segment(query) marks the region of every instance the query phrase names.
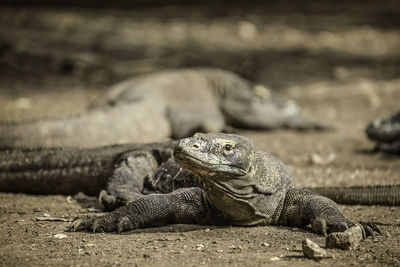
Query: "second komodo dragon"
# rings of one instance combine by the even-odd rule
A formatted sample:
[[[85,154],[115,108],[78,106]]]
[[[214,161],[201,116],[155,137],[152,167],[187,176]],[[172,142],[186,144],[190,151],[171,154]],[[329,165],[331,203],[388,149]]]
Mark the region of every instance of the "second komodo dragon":
[[[126,231],[134,228],[171,223],[192,223],[246,225],[271,224],[302,226],[311,224],[314,231],[324,234],[331,231],[342,231],[354,224],[342,216],[336,204],[331,200],[308,190],[296,188],[286,166],[277,159],[257,148],[251,141],[244,137],[230,134],[197,134],[190,138],[163,143],[130,145],[120,145],[91,149],[65,148],[0,152],[0,191],[39,193],[58,193],[71,194],[81,191],[92,195],[100,192],[99,198],[108,210],[112,210],[119,206],[129,204],[101,217],[90,217],[74,224],[72,229],[79,230],[106,231]],[[362,188],[353,196],[361,204],[386,204],[399,205],[399,186],[392,187],[367,187],[367,201],[363,203]],[[346,190],[335,189],[337,201],[347,203]]]
[[[381,118],[373,120],[367,127],[366,130],[367,136],[372,140],[376,142],[375,151],[380,151],[388,153],[400,155],[400,110],[385,118]]]
[[[87,112],[81,114],[21,122],[8,122],[0,123],[0,147],[14,147],[23,146],[36,147],[71,146],[88,147],[133,142],[138,143],[162,141],[169,137],[180,138],[190,136],[196,132],[214,132],[229,131],[230,126],[259,129],[270,129],[284,127],[303,129],[331,129],[331,125],[302,117],[294,102],[277,98],[265,87],[246,80],[233,73],[218,69],[179,69],[159,72],[135,77],[119,83],[112,87],[102,96],[89,106]]]

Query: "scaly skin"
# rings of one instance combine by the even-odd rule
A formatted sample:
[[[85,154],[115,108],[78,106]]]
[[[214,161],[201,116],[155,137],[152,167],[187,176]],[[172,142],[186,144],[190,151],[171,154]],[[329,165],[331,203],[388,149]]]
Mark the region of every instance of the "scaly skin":
[[[197,134],[190,138],[182,139],[174,149],[174,158],[183,168],[197,177],[201,187],[195,187],[180,189],[167,194],[150,194],[139,199],[106,215],[98,217],[87,217],[72,223],[69,230],[89,230],[94,232],[103,231],[114,231],[121,232],[154,225],[161,225],[169,223],[186,223],[251,226],[256,225],[287,225],[299,227],[311,224],[313,232],[325,235],[330,232],[343,231],[355,224],[342,215],[338,207],[332,200],[307,190],[296,188],[290,175],[285,165],[274,157],[258,149],[251,141],[244,137],[236,135],[220,134]]]
[[[89,105],[87,112],[73,116],[68,116],[15,123],[0,123],[0,147],[40,147],[65,146],[90,147],[131,142],[137,143],[162,141],[169,137],[178,138],[190,136],[198,131],[205,132],[215,132],[228,131],[235,127],[240,127],[258,129],[272,129],[284,127],[300,129],[332,129],[331,125],[302,117],[293,101],[285,100],[272,96],[270,91],[262,85],[257,85],[230,72],[217,69],[182,69],[178,70],[169,70],[135,77],[117,84],[109,89],[107,93]]]
[[[156,168],[172,157],[172,151],[177,141],[170,141],[161,143],[116,145],[89,149],[69,148],[61,148],[4,150],[0,152],[0,191],[11,192],[19,192],[39,194],[75,194],[79,192],[83,192],[89,195],[100,195],[100,200],[107,210],[113,210],[117,207],[124,205],[142,196],[142,191],[144,183],[144,178],[154,172]]]
[[[159,193],[169,193],[175,190],[182,188],[199,186],[198,179],[191,173],[181,167],[172,156],[172,150],[178,141],[169,141],[164,143],[142,144],[129,144],[101,147],[89,149],[71,148],[21,149],[4,150],[0,152],[0,191],[42,194],[75,194],[79,192],[83,192],[89,195],[97,195],[101,192],[100,199],[107,210],[113,210],[117,207],[124,205],[144,194]],[[390,185],[388,186],[375,186],[327,188],[309,188],[309,190],[328,197],[340,204],[379,205],[400,205],[400,185]]]
[[[309,190],[317,193],[327,197],[333,200],[338,203],[342,204],[353,205],[379,205],[396,206],[400,205],[400,187],[399,183],[394,185],[386,185],[364,186],[340,187],[331,187],[309,188]]]

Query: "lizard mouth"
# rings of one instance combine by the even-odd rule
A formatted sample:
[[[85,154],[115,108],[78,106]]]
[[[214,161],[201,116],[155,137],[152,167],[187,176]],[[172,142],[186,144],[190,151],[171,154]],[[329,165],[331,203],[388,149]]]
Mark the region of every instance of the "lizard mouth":
[[[216,164],[204,161],[194,156],[189,154],[182,151],[177,151],[173,154],[178,163],[182,165],[189,170],[195,172],[219,173],[223,173],[237,175],[245,175],[246,171],[239,167],[234,166],[227,164]]]

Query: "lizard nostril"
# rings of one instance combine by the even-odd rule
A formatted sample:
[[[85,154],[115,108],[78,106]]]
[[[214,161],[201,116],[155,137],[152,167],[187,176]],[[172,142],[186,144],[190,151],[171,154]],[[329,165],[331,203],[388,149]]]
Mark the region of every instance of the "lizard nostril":
[[[197,144],[193,144],[193,148],[198,149],[199,149],[199,145]]]

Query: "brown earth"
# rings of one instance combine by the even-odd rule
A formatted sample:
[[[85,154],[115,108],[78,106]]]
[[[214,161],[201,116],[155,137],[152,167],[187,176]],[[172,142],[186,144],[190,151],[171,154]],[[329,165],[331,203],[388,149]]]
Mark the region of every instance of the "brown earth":
[[[139,9],[98,8],[61,8],[57,7],[25,8],[0,7],[0,119],[5,120],[34,118],[38,116],[81,112],[90,100],[116,81],[132,75],[170,67],[203,66],[219,67],[234,71],[250,79],[264,83],[283,95],[295,99],[307,114],[336,124],[338,128],[335,132],[255,131],[239,131],[290,166],[299,186],[310,186],[384,184],[398,183],[400,176],[400,157],[370,152],[374,145],[364,136],[365,125],[373,118],[387,115],[399,109],[400,89],[400,25],[398,19],[400,7],[397,1],[350,1],[330,3],[326,1],[306,1],[301,5],[243,6],[235,5],[228,8],[192,6],[178,7],[146,7]],[[34,221],[45,213],[68,218],[85,215],[87,210],[66,196],[41,196],[0,193],[0,266],[43,265],[79,266],[148,265],[160,266],[201,265],[228,266],[293,265],[400,265],[400,211],[399,207],[363,206],[342,206],[344,214],[355,221],[377,221],[386,233],[376,242],[365,240],[358,249],[348,251],[328,249],[329,258],[317,262],[303,258],[301,250],[301,241],[308,237],[323,246],[325,239],[306,230],[272,226],[258,227],[222,227],[175,225],[139,230],[120,235],[115,234],[63,233],[69,222]],[[313,153],[325,158],[331,155],[336,156],[333,161],[325,165],[313,163],[310,159]],[[66,238],[58,239],[55,234],[66,234]]]

